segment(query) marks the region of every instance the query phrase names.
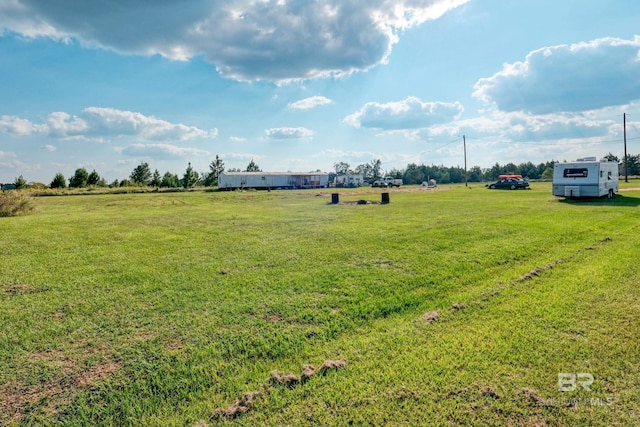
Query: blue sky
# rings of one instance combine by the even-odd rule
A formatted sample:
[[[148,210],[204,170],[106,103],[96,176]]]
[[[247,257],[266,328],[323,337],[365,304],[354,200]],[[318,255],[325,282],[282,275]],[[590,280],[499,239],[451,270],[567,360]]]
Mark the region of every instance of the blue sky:
[[[80,167],[96,171],[109,182],[127,178],[138,164],[146,161],[153,170],[183,174],[189,162],[197,171],[206,172],[217,154],[228,168],[245,168],[252,159],[265,171],[332,171],[336,162],[348,162],[353,168],[380,158],[384,170],[401,169],[412,163],[463,166],[463,135],[466,137],[468,166],[573,159],[583,156],[623,155],[623,113],[627,113],[627,146],[630,154],[640,154],[640,5],[636,0],[352,0],[190,0],[115,0],[101,1],[59,0],[0,0],[0,182],[13,182],[20,174],[28,181],[50,183],[58,171],[68,178]]]

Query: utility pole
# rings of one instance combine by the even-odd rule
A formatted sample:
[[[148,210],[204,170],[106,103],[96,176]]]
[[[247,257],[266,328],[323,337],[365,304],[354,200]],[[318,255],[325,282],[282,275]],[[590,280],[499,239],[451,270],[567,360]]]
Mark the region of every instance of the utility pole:
[[[463,135],[463,139],[464,155],[464,162],[465,180],[465,186],[468,186],[467,169],[467,165],[466,146],[466,140],[465,135]]]
[[[628,182],[628,162],[627,151],[626,130],[626,113],[623,113],[623,122],[624,142],[624,162],[625,168],[624,166],[625,178],[625,182]]]

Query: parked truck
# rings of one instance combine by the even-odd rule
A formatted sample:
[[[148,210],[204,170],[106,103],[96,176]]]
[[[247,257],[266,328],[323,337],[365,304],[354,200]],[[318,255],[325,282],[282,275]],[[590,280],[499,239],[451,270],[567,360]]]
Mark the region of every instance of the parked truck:
[[[401,179],[396,179],[391,177],[387,177],[385,178],[379,179],[375,181],[372,183],[372,187],[381,187],[385,188],[390,187],[399,187],[403,184],[403,180]]]
[[[597,161],[595,157],[580,158],[573,162],[554,163],[553,184],[553,196],[572,198],[585,197],[601,197],[607,195],[610,199],[619,189],[619,179],[618,162],[605,159]]]

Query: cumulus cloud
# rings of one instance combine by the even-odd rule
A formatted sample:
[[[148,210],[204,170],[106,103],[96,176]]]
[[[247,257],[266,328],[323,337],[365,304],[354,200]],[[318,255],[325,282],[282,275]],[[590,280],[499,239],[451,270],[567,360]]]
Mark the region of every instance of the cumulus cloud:
[[[471,139],[489,141],[534,142],[578,140],[582,141],[591,140],[610,140],[616,138],[621,131],[622,125],[608,118],[599,118],[584,114],[573,114],[533,115],[519,112],[511,113],[494,112],[489,115],[445,124],[428,128],[409,131],[405,134],[407,139],[419,141],[439,141],[444,143],[458,139],[463,135],[471,136]]]
[[[313,136],[313,131],[303,127],[292,128],[288,127],[281,127],[279,128],[273,128],[265,130],[267,138],[280,140],[285,139],[294,139],[307,138]]]
[[[48,144],[46,144],[41,147],[41,148],[47,151],[52,152],[56,150],[56,147],[52,145]]]
[[[290,107],[294,109],[306,110],[315,108],[316,107],[333,103],[330,99],[323,96],[315,96],[307,98],[289,104]]]
[[[604,38],[576,44],[547,47],[530,52],[523,61],[504,65],[502,70],[490,77],[478,80],[474,88],[474,96],[506,112],[521,111],[534,114],[547,114],[563,111],[576,112],[598,109],[613,105],[623,105],[640,98],[640,36],[635,36],[633,40],[626,40],[615,38]]]
[[[14,116],[4,115],[0,117],[0,132],[8,133],[19,136],[28,136],[33,134],[42,133],[46,128],[46,126],[40,125],[36,125],[26,119],[24,119]]]
[[[12,116],[0,116],[0,131],[19,136],[26,136],[34,134],[41,134],[56,138],[114,138],[126,136],[134,136],[151,141],[176,141],[180,142],[197,139],[209,139],[217,137],[217,129],[206,131],[195,127],[172,123],[139,113],[108,108],[88,107],[79,116],[71,115],[65,112],[52,112],[43,124],[35,124],[28,120]]]
[[[28,37],[43,36],[61,40],[75,39],[86,45],[111,49],[122,53],[146,55],[159,54],[175,60],[185,60],[201,54],[224,76],[243,81],[265,80],[281,82],[330,76],[340,76],[367,69],[385,62],[403,30],[438,18],[450,10],[464,4],[470,0],[360,0],[345,2],[341,0],[311,1],[259,0],[194,0],[189,2],[132,0],[125,3],[113,2],[79,2],[75,0],[12,0],[0,3],[0,30],[13,31]]]
[[[125,155],[136,157],[150,157],[158,159],[173,159],[177,157],[199,157],[210,156],[209,152],[200,149],[179,147],[171,144],[132,144],[132,145],[116,150]]]
[[[438,102],[424,102],[415,97],[411,96],[402,101],[385,103],[371,102],[364,105],[359,111],[346,117],[343,121],[348,124],[357,128],[361,127],[385,130],[391,130],[423,128],[443,123],[450,122],[459,118],[463,111],[462,105],[457,102],[452,103]]]

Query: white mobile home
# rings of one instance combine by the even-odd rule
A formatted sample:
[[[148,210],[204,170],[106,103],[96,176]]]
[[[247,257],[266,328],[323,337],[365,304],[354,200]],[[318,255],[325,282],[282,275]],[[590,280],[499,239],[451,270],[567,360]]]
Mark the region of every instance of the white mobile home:
[[[249,189],[299,189],[322,188],[328,187],[328,173],[318,172],[304,173],[306,172],[288,172],[284,173],[276,172],[223,172],[219,176],[218,188],[222,190]]]
[[[619,190],[619,178],[618,163],[614,161],[607,161],[605,158],[598,162],[594,156],[589,158],[578,159],[574,162],[558,163],[554,164],[553,182],[553,195],[563,197],[601,197],[606,195],[611,198]]]

